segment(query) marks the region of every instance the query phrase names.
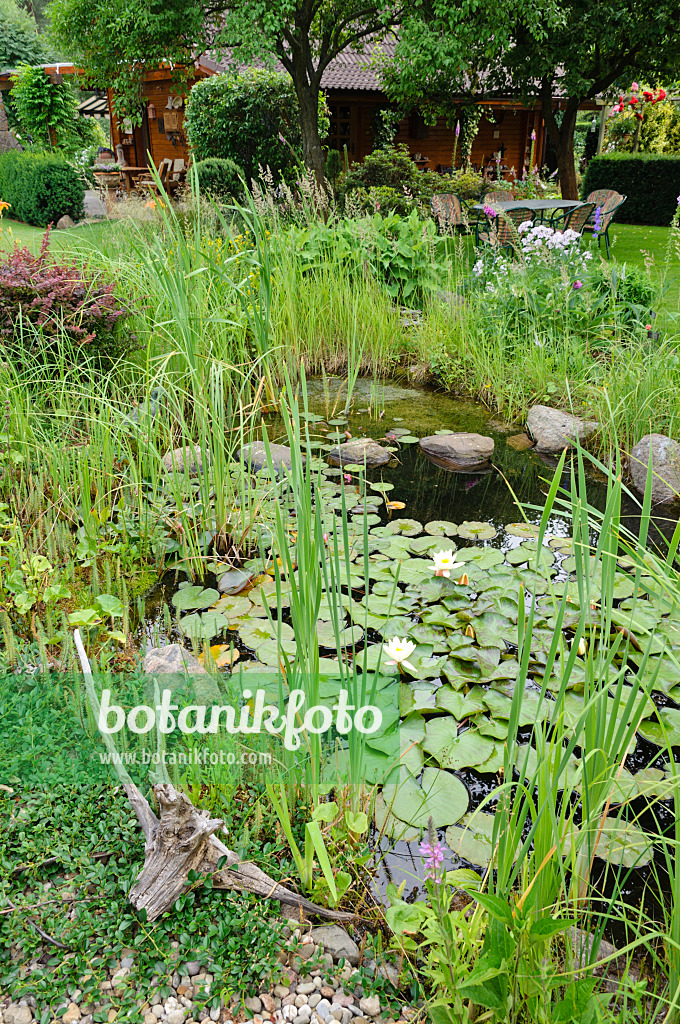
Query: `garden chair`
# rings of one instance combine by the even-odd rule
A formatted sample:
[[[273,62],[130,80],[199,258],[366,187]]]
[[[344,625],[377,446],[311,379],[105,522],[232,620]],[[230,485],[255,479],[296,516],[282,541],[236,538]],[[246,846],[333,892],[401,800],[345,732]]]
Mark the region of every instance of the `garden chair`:
[[[481,201],[486,202],[502,201],[511,202],[515,200],[514,192],[503,189],[493,189],[486,192]]]
[[[466,214],[467,206],[458,196],[452,193],[437,193],[432,196],[430,204],[433,218],[440,234],[453,234],[456,227],[467,227],[468,219]]]
[[[532,211],[524,207],[518,207],[500,214],[495,218],[486,218],[486,229],[477,232],[477,242],[485,243],[493,246],[497,253],[501,251],[512,252],[515,248],[517,240],[517,230],[520,224],[528,220],[533,220]]]
[[[173,163],[171,158],[166,158],[159,162],[157,169],[161,184],[165,190],[168,174],[172,167]],[[137,183],[138,188],[150,190],[154,195],[158,191],[155,178],[150,174],[140,176]]]
[[[622,204],[626,201],[627,197],[611,189],[600,189],[592,192],[587,196],[585,201],[594,203],[601,208],[601,219],[600,228],[597,238],[599,246],[604,235],[607,259],[610,259],[610,243],[608,231],[609,225],[612,221],[615,213]],[[584,231],[594,232],[595,222],[595,210],[584,227]]]
[[[570,209],[564,213],[558,215],[551,220],[551,226],[557,230],[572,230],[582,236],[586,224],[596,208],[596,204],[591,202],[585,202],[577,206]]]

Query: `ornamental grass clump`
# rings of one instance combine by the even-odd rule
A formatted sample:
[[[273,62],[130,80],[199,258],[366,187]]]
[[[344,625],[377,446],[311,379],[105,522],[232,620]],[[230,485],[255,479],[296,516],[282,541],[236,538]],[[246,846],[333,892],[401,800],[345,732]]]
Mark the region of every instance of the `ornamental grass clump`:
[[[109,364],[125,352],[133,336],[122,337],[120,330],[123,321],[129,314],[114,295],[114,285],[98,277],[89,275],[86,267],[56,259],[49,250],[50,230],[47,229],[38,255],[16,245],[13,250],[0,258],[0,339],[11,349],[44,362],[51,362],[58,356],[70,362],[84,357]]]

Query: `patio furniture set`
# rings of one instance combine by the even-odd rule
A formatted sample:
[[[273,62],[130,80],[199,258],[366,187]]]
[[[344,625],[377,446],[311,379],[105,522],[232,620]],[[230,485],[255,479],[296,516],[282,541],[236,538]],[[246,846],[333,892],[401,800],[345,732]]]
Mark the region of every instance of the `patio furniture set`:
[[[116,193],[124,189],[129,197],[133,192],[156,195],[159,193],[158,185],[148,166],[140,167],[127,164],[121,146],[117,146],[118,164],[115,170],[100,172],[94,167],[94,175],[100,186],[110,192]],[[165,192],[172,197],[185,182],[187,170],[184,159],[174,159],[167,158],[160,161],[157,168],[158,177]]]
[[[441,233],[452,233],[457,227],[471,226],[468,211],[474,215],[475,244],[493,244],[499,251],[514,248],[517,228],[524,222],[538,220],[543,223],[547,215],[550,226],[560,230],[572,230],[581,235],[585,232],[593,233],[596,225],[596,211],[600,210],[598,238],[598,246],[604,236],[607,258],[610,254],[609,227],[616,213],[627,197],[612,190],[600,189],[589,194],[584,201],[555,198],[516,200],[511,192],[500,190],[487,192],[480,203],[469,204],[453,193],[438,193],[433,196],[431,202],[432,213]],[[490,207],[494,210],[493,216],[488,212]]]

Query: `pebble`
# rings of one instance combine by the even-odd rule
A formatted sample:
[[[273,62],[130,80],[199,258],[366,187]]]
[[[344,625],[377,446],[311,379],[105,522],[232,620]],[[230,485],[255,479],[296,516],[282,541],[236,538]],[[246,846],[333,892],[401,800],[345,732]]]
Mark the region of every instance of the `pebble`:
[[[331,1007],[330,1002],[326,999],[322,999],[317,1005],[315,1009],[317,1013],[322,1020],[326,1021],[330,1013]]]
[[[297,1017],[297,1011],[296,1006],[289,1004],[283,1006],[282,1011],[281,1011],[283,1020],[288,1021],[292,1021]]]
[[[164,1008],[162,1004],[155,1004],[151,1006],[151,1011],[157,1018],[162,1016],[164,1013]]]
[[[334,991],[335,991],[333,987],[329,985],[324,985],[320,990],[322,996],[329,999],[333,997]]]
[[[144,1015],[144,1024],[157,1024],[158,1018],[153,1012],[149,1011],[148,1013]]]
[[[275,1001],[271,994],[266,993],[262,993],[259,998],[263,1006],[264,1010],[271,1014],[275,1009]]]
[[[63,1024],[75,1024],[75,1022],[80,1020],[82,1015],[79,1007],[75,1002],[71,1002],[62,1017]]]
[[[295,998],[294,1004],[298,1008],[302,1006],[307,1004],[307,994],[298,993]]]
[[[360,1000],[360,1010],[369,1016],[378,1016],[381,1010],[379,997],[375,996],[366,996]]]
[[[201,965],[199,961],[191,961],[186,964],[187,973],[190,977],[194,977],[199,974]]]
[[[261,1001],[259,997],[255,996],[244,999],[244,1006],[249,1010],[255,1013],[260,1013],[262,1009],[262,1005]]]
[[[166,1020],[166,1024],[183,1024],[185,1016],[185,1010],[182,1008],[171,1011],[171,1012],[167,1014]]]
[[[320,1001],[322,997],[320,992],[315,992],[309,995],[308,1004],[312,1009],[315,1008]]]
[[[297,993],[301,995],[308,995],[315,991],[316,987],[315,982],[304,982],[297,985]]]
[[[273,992],[276,997],[282,999],[290,994],[290,988],[284,985],[278,984],[274,986]]]
[[[211,1008],[210,1013],[210,1019],[213,1021],[218,1021],[220,1017],[221,1013],[220,1006]]]
[[[122,959],[120,964],[121,968],[126,968],[128,969],[133,967],[134,963],[134,957],[129,956]]]

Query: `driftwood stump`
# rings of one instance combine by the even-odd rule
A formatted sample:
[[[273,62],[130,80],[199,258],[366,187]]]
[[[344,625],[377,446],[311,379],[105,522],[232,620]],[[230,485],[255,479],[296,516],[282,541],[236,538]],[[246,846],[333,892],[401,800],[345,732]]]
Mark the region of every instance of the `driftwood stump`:
[[[160,819],[156,817],[148,803],[135,785],[125,785],[126,792],[146,836],[145,864],[129,894],[129,898],[134,908],[147,911],[147,920],[153,921],[169,908],[189,884],[188,877],[191,870],[202,876],[212,875],[214,887],[253,892],[264,898],[271,898],[313,915],[338,920],[351,920],[355,915],[329,910],[313,903],[278,883],[250,862],[240,860],[215,834],[223,825],[222,819],[212,819],[207,811],[196,809],[187,796],[167,783],[153,787],[160,811]]]

